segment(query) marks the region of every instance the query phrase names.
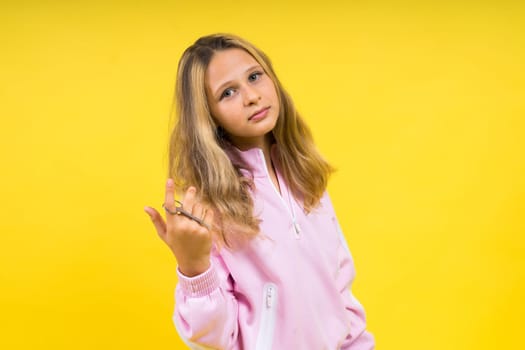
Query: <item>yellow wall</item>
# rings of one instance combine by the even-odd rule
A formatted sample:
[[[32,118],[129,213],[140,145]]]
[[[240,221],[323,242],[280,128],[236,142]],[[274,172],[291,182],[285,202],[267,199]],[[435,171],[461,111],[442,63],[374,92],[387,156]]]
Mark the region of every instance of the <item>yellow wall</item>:
[[[437,2],[424,6],[415,2],[322,2],[166,1],[114,2],[25,1],[0,4],[0,150],[1,154],[0,289],[0,349],[183,349],[171,323],[176,264],[168,249],[159,241],[142,206],[161,206],[166,169],[167,125],[177,61],[183,49],[200,35],[222,30],[244,36],[269,53],[281,78],[311,126],[320,149],[340,169],[328,186],[355,259],[357,275],[353,291],[366,307],[370,329],[375,335],[380,349],[521,349],[523,331],[525,166],[524,156],[525,76],[525,7],[517,2]]]

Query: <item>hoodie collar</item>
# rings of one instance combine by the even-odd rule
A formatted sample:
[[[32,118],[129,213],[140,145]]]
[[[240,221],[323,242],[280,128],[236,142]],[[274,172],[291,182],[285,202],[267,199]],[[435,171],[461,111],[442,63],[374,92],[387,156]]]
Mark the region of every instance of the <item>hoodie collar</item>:
[[[224,149],[228,156],[234,165],[239,168],[244,175],[250,175],[255,178],[260,177],[267,177],[268,173],[266,166],[265,157],[262,149],[258,147],[251,148],[243,151],[232,145]],[[277,144],[273,143],[270,149],[270,154],[272,162],[277,170],[279,166],[278,157],[277,158],[278,150]]]

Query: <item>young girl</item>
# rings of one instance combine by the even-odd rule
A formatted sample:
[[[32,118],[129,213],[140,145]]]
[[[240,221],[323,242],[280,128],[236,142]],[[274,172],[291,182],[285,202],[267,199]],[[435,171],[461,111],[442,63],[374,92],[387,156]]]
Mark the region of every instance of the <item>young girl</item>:
[[[374,338],[365,330],[365,316],[363,308],[349,290],[355,275],[353,261],[342,234],[326,189],[327,181],[332,169],[315,148],[310,131],[296,110],[291,99],[278,80],[267,56],[247,41],[232,35],[217,34],[200,38],[185,51],[179,63],[176,87],[176,101],[178,120],[170,139],[170,170],[163,207],[166,212],[166,222],[154,208],[145,208],[161,238],[171,249],[178,263],[175,313],[173,319],[179,334],[190,347],[198,349],[356,349],[374,349]],[[175,191],[182,195],[181,202],[174,199]]]

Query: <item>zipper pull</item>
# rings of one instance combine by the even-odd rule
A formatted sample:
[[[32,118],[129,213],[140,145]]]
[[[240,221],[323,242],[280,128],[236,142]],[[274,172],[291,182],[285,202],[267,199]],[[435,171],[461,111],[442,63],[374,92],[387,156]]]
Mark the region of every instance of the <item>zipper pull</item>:
[[[267,288],[266,299],[266,306],[267,308],[271,308],[273,304],[273,288],[274,287],[270,286]]]
[[[296,235],[299,235],[301,231],[299,224],[297,223],[295,219],[294,218],[293,224],[295,231]]]

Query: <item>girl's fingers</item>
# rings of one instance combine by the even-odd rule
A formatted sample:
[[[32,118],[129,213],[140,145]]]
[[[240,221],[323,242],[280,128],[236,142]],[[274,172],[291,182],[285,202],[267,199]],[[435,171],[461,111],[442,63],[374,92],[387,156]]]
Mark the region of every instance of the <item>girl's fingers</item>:
[[[195,203],[193,206],[191,214],[195,217],[202,220],[204,216],[204,212],[205,210],[203,206],[199,203]]]
[[[147,213],[151,220],[157,232],[161,239],[165,240],[166,230],[166,224],[163,219],[161,215],[154,209],[150,207],[145,207],[144,210]]]
[[[166,183],[165,198],[164,204],[165,208],[167,208],[171,211],[175,211],[174,196],[174,184],[173,179],[169,178]]]
[[[183,209],[189,213],[192,213],[193,207],[196,201],[196,188],[192,186],[190,186],[187,190],[183,197],[182,202]]]
[[[210,209],[205,211],[203,219],[204,224],[207,226],[210,231],[213,227],[214,211]]]
[[[196,189],[194,186],[190,186],[184,194],[181,202],[183,211],[191,215],[187,218],[186,215],[172,215],[168,212],[166,216],[166,221],[169,223],[175,222],[173,220],[180,220],[182,219],[193,220],[192,216],[196,219],[197,223],[206,222],[207,227],[211,227],[205,220],[209,211],[203,205],[198,202],[197,197]],[[166,185],[166,195],[164,205],[164,207],[169,209],[170,211],[175,212],[176,208],[174,197],[174,184],[172,179],[168,179]],[[162,232],[166,233],[166,224],[161,219],[162,225],[158,228],[162,228]],[[151,220],[155,220],[153,216]],[[210,222],[213,222],[211,218]],[[171,215],[172,219],[169,218]]]
[[[206,221],[207,213],[211,211],[197,200],[197,196],[195,187],[189,187],[184,197],[183,202],[183,208],[190,213],[194,218],[198,219],[196,223],[206,226],[209,230],[212,226]],[[208,221],[213,222],[213,218]]]

